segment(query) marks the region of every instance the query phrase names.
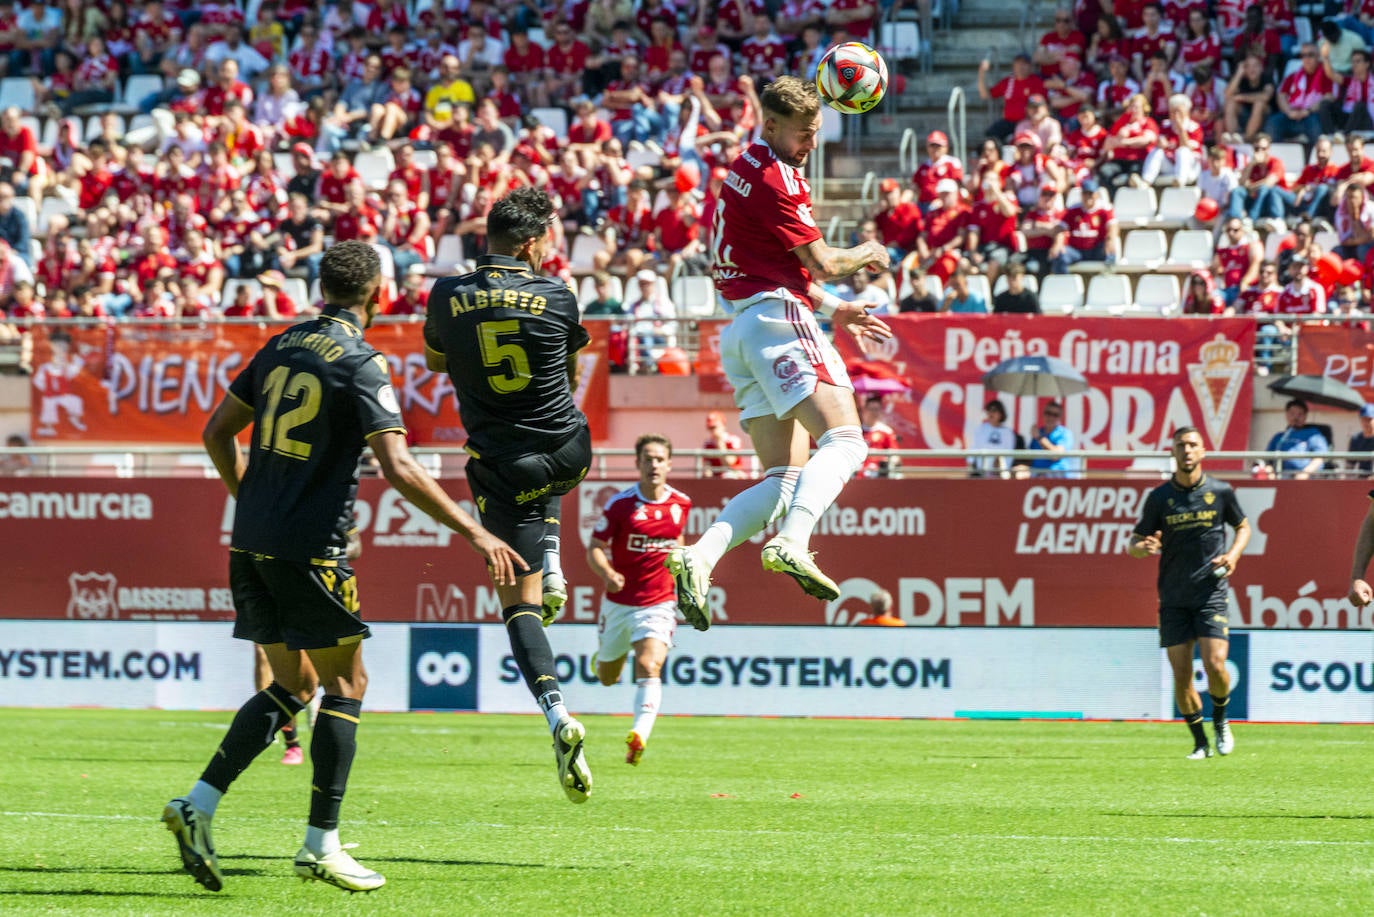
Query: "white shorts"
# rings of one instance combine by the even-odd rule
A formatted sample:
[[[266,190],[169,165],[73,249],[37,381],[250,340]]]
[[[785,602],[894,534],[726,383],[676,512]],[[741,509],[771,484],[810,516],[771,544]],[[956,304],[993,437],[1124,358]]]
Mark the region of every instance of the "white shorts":
[[[816,391],[819,381],[853,389],[843,361],[819,328],[811,308],[787,290],[780,288],[729,304],[735,315],[721,333],[720,344],[722,367],[735,392],[734,396],[742,420],[770,415],[781,418]]]
[[[645,638],[654,638],[671,649],[673,645],[673,636],[677,625],[675,602],[668,601],[648,606],[635,606],[619,604],[603,597],[598,628],[599,632],[598,661],[607,662],[622,658],[630,652],[634,643]]]

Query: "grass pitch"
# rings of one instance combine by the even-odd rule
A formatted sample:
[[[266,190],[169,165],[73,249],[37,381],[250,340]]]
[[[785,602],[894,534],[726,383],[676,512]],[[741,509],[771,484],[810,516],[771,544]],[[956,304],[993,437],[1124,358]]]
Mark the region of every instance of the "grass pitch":
[[[158,821],[164,802],[188,790],[231,718],[229,713],[0,710],[0,912],[30,914],[228,915],[317,914],[683,915],[770,914],[1194,914],[1369,913],[1374,904],[1374,814],[1368,727],[1237,725],[1235,755],[1197,762],[1183,760],[1191,744],[1183,725],[662,718],[639,768],[622,763],[628,718],[586,717],[595,794],[583,807],[569,804],[557,784],[550,743],[541,717],[365,714],[341,829],[359,859],[387,875],[389,885],[365,897],[294,878],[290,863],[303,835],[310,769],[280,766],[280,744],[265,752],[222,803],[213,828],[226,878],[223,893],[205,892],[181,871],[173,840]]]

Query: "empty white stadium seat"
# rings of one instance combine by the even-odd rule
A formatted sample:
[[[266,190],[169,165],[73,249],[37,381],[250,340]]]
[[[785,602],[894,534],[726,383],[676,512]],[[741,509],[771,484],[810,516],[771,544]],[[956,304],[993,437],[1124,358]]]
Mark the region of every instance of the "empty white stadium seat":
[[[1189,271],[1200,268],[1204,269],[1210,267],[1213,258],[1214,244],[1211,232],[1204,230],[1184,230],[1176,233],[1173,238],[1165,266],[1169,271]]]
[[[16,107],[22,112],[32,112],[36,110],[36,101],[33,84],[28,77],[7,77],[0,81],[0,109]]]
[[[1180,303],[1180,289],[1177,276],[1164,274],[1147,274],[1140,277],[1137,282],[1133,305],[1127,310],[1127,314],[1166,315],[1178,312]]]
[[[395,168],[394,159],[389,149],[383,147],[377,149],[359,152],[354,159],[353,165],[366,187],[371,190],[384,190],[390,174]]]
[[[424,273],[429,276],[441,276],[456,272],[464,262],[464,252],[461,237],[455,234],[447,234],[439,239],[434,259],[425,268]]]
[[[565,109],[550,107],[537,107],[530,110],[531,114],[543,125],[553,130],[558,137],[563,138],[567,136],[568,126],[568,117]]]
[[[1124,187],[1117,190],[1113,198],[1113,206],[1118,223],[1124,227],[1148,225],[1153,219],[1158,209],[1155,193],[1152,188],[1140,188]]]
[[[165,86],[162,76],[155,74],[134,74],[129,77],[124,86],[123,95],[123,102],[126,107],[137,110],[142,102],[148,97],[164,90]]]
[[[247,278],[232,278],[225,280],[221,293],[221,310],[230,306],[234,301],[240,287],[247,287],[250,291],[250,301],[255,301],[261,298],[262,290],[260,282],[255,279]]]
[[[992,305],[992,295],[990,285],[986,276],[981,275],[972,275],[968,277],[968,286],[971,293],[981,295],[989,311],[991,311]]]
[[[918,24],[913,21],[893,21],[884,23],[881,30],[879,43],[880,49],[890,61],[894,61],[918,58],[920,53],[920,34]]]
[[[1305,162],[1304,157],[1304,149],[1301,144],[1288,142],[1272,142],[1270,155],[1282,162],[1290,181],[1294,179],[1303,170]]]
[[[1146,229],[1136,229],[1127,233],[1123,242],[1122,253],[1117,265],[1118,269],[1133,272],[1141,272],[1156,269],[1165,262],[1168,252],[1168,244],[1166,235],[1162,230]]]
[[[1099,274],[1092,278],[1081,311],[1087,313],[1122,315],[1133,300],[1129,279],[1122,274]]]
[[[704,275],[683,275],[676,278],[672,285],[671,300],[677,307],[679,315],[691,318],[704,318],[716,314],[716,300],[714,286],[711,277]]]
[[[1159,207],[1156,216],[1156,223],[1177,226],[1186,225],[1193,217],[1201,197],[1201,190],[1194,186],[1180,188],[1174,187],[1164,189],[1159,201]]]
[[[1052,274],[1045,277],[1039,292],[1039,300],[1042,313],[1049,314],[1071,314],[1080,308],[1084,299],[1084,284],[1081,274]]]

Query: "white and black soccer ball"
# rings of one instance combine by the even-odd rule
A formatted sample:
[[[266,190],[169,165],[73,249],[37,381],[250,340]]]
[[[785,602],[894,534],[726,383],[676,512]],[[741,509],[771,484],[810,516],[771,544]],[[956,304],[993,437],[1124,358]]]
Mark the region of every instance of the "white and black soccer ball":
[[[875,107],[884,97],[888,84],[888,70],[883,57],[874,49],[860,42],[845,42],[828,49],[817,68],[816,85],[822,99],[832,108],[846,114],[864,113]]]

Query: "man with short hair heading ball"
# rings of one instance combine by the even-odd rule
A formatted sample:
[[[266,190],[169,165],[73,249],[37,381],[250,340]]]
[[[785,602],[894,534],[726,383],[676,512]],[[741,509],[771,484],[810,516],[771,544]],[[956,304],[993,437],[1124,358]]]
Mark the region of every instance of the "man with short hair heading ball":
[[[1231,684],[1226,660],[1230,637],[1227,613],[1227,579],[1234,571],[1251,535],[1250,527],[1231,486],[1202,473],[1205,450],[1200,432],[1192,427],[1182,427],[1173,434],[1172,454],[1177,469],[1169,481],[1149,492],[1127,551],[1135,559],[1161,555],[1158,577],[1160,647],[1165,648],[1173,676],[1176,703],[1195,741],[1189,760],[1202,760],[1213,756],[1204,728],[1201,699],[1193,684],[1193,651],[1198,645],[1212,700],[1216,750],[1223,755],[1231,754],[1235,743],[1226,714]],[[1226,550],[1226,528],[1229,524],[1236,532],[1231,548]]]

